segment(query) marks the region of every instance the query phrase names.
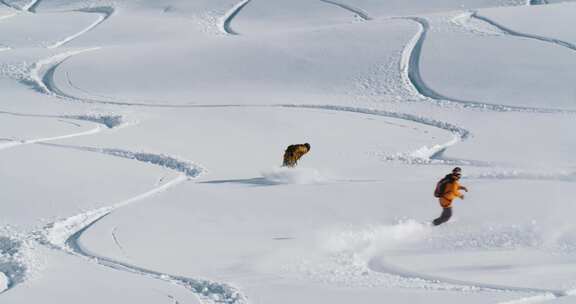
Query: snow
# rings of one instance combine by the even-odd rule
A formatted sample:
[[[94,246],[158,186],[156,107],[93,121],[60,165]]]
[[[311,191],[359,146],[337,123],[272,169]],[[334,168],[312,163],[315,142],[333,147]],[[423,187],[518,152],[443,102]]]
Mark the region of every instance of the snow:
[[[568,1],[485,0],[391,1],[361,0],[194,0],[81,0],[4,0],[0,2],[0,184],[0,302],[5,303],[211,303],[216,304],[287,303],[572,303],[576,294],[576,226],[573,222],[576,173],[574,118],[576,111],[573,68],[576,57],[576,37],[573,30],[575,3]],[[456,166],[464,168],[462,183],[471,190],[454,203],[454,217],[438,228],[429,223],[442,211],[432,194],[435,183]],[[307,141],[312,147],[295,168],[280,167],[286,146]]]

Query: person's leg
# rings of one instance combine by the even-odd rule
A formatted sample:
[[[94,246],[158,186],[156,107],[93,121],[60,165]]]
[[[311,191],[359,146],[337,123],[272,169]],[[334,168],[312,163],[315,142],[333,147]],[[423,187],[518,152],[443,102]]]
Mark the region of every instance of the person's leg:
[[[446,222],[451,218],[452,214],[452,208],[450,207],[446,208],[443,208],[443,210],[439,218],[435,219],[432,223],[436,226],[442,224]]]

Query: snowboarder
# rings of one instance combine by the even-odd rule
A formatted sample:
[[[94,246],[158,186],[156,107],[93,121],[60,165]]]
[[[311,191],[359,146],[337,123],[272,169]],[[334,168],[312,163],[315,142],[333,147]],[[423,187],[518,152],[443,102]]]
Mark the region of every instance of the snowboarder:
[[[310,145],[309,143],[306,143],[302,144],[297,144],[288,146],[285,151],[283,159],[283,167],[289,167],[291,168],[296,166],[299,159],[304,155],[310,151]]]
[[[447,175],[441,180],[437,183],[434,195],[439,198],[439,202],[443,210],[440,216],[433,221],[433,224],[436,226],[446,222],[451,218],[452,214],[452,201],[456,198],[464,199],[464,195],[460,193],[460,190],[465,190],[463,191],[468,192],[467,188],[459,184],[459,181],[461,177],[461,168],[457,167],[452,170],[452,173]]]

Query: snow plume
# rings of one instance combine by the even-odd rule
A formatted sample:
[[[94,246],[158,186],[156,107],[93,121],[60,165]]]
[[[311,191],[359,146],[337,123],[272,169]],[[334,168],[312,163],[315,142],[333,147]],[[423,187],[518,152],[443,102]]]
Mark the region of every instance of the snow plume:
[[[261,173],[263,178],[267,181],[273,184],[310,184],[321,183],[326,179],[320,174],[318,170],[309,168],[291,168],[281,167],[279,168],[275,168]]]
[[[377,225],[333,229],[327,230],[319,234],[316,248],[308,251],[293,263],[289,263],[285,270],[315,281],[339,286],[352,287],[384,287],[421,288],[432,290],[458,290],[475,291],[470,287],[432,281],[385,272],[374,271],[370,266],[373,261],[383,256],[386,251],[408,249],[424,242],[433,231],[428,224],[420,223],[413,220],[402,220],[395,224]]]
[[[440,144],[436,144],[432,146],[424,146],[411,152],[405,153],[399,153],[391,155],[385,155],[384,158],[387,161],[400,161],[405,162],[411,164],[425,164],[437,162],[442,164],[443,160],[441,158],[442,154],[450,147],[460,142],[461,142],[461,137],[456,136],[448,142]]]
[[[428,236],[431,230],[427,224],[420,223],[413,220],[402,220],[395,224],[389,225],[374,225],[359,229],[345,230],[338,232],[327,237],[326,241],[323,245],[324,249],[332,253],[347,253],[352,255],[363,262],[368,262],[371,258],[385,250],[398,249],[423,240]]]

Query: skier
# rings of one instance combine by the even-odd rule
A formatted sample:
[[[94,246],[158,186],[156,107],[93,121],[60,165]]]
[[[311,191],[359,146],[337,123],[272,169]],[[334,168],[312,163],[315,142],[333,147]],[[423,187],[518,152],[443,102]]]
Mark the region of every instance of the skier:
[[[292,168],[296,166],[299,159],[304,155],[310,151],[310,145],[309,143],[306,143],[302,144],[297,144],[288,146],[285,151],[283,159],[283,167],[288,167]]]
[[[464,195],[460,193],[460,190],[465,190],[463,191],[468,192],[467,188],[459,184],[459,181],[461,177],[461,168],[457,167],[452,170],[452,173],[447,175],[441,180],[437,184],[435,191],[435,197],[439,197],[439,202],[443,210],[440,216],[433,221],[433,224],[436,226],[446,222],[451,218],[452,214],[452,201],[456,198],[464,199]]]

